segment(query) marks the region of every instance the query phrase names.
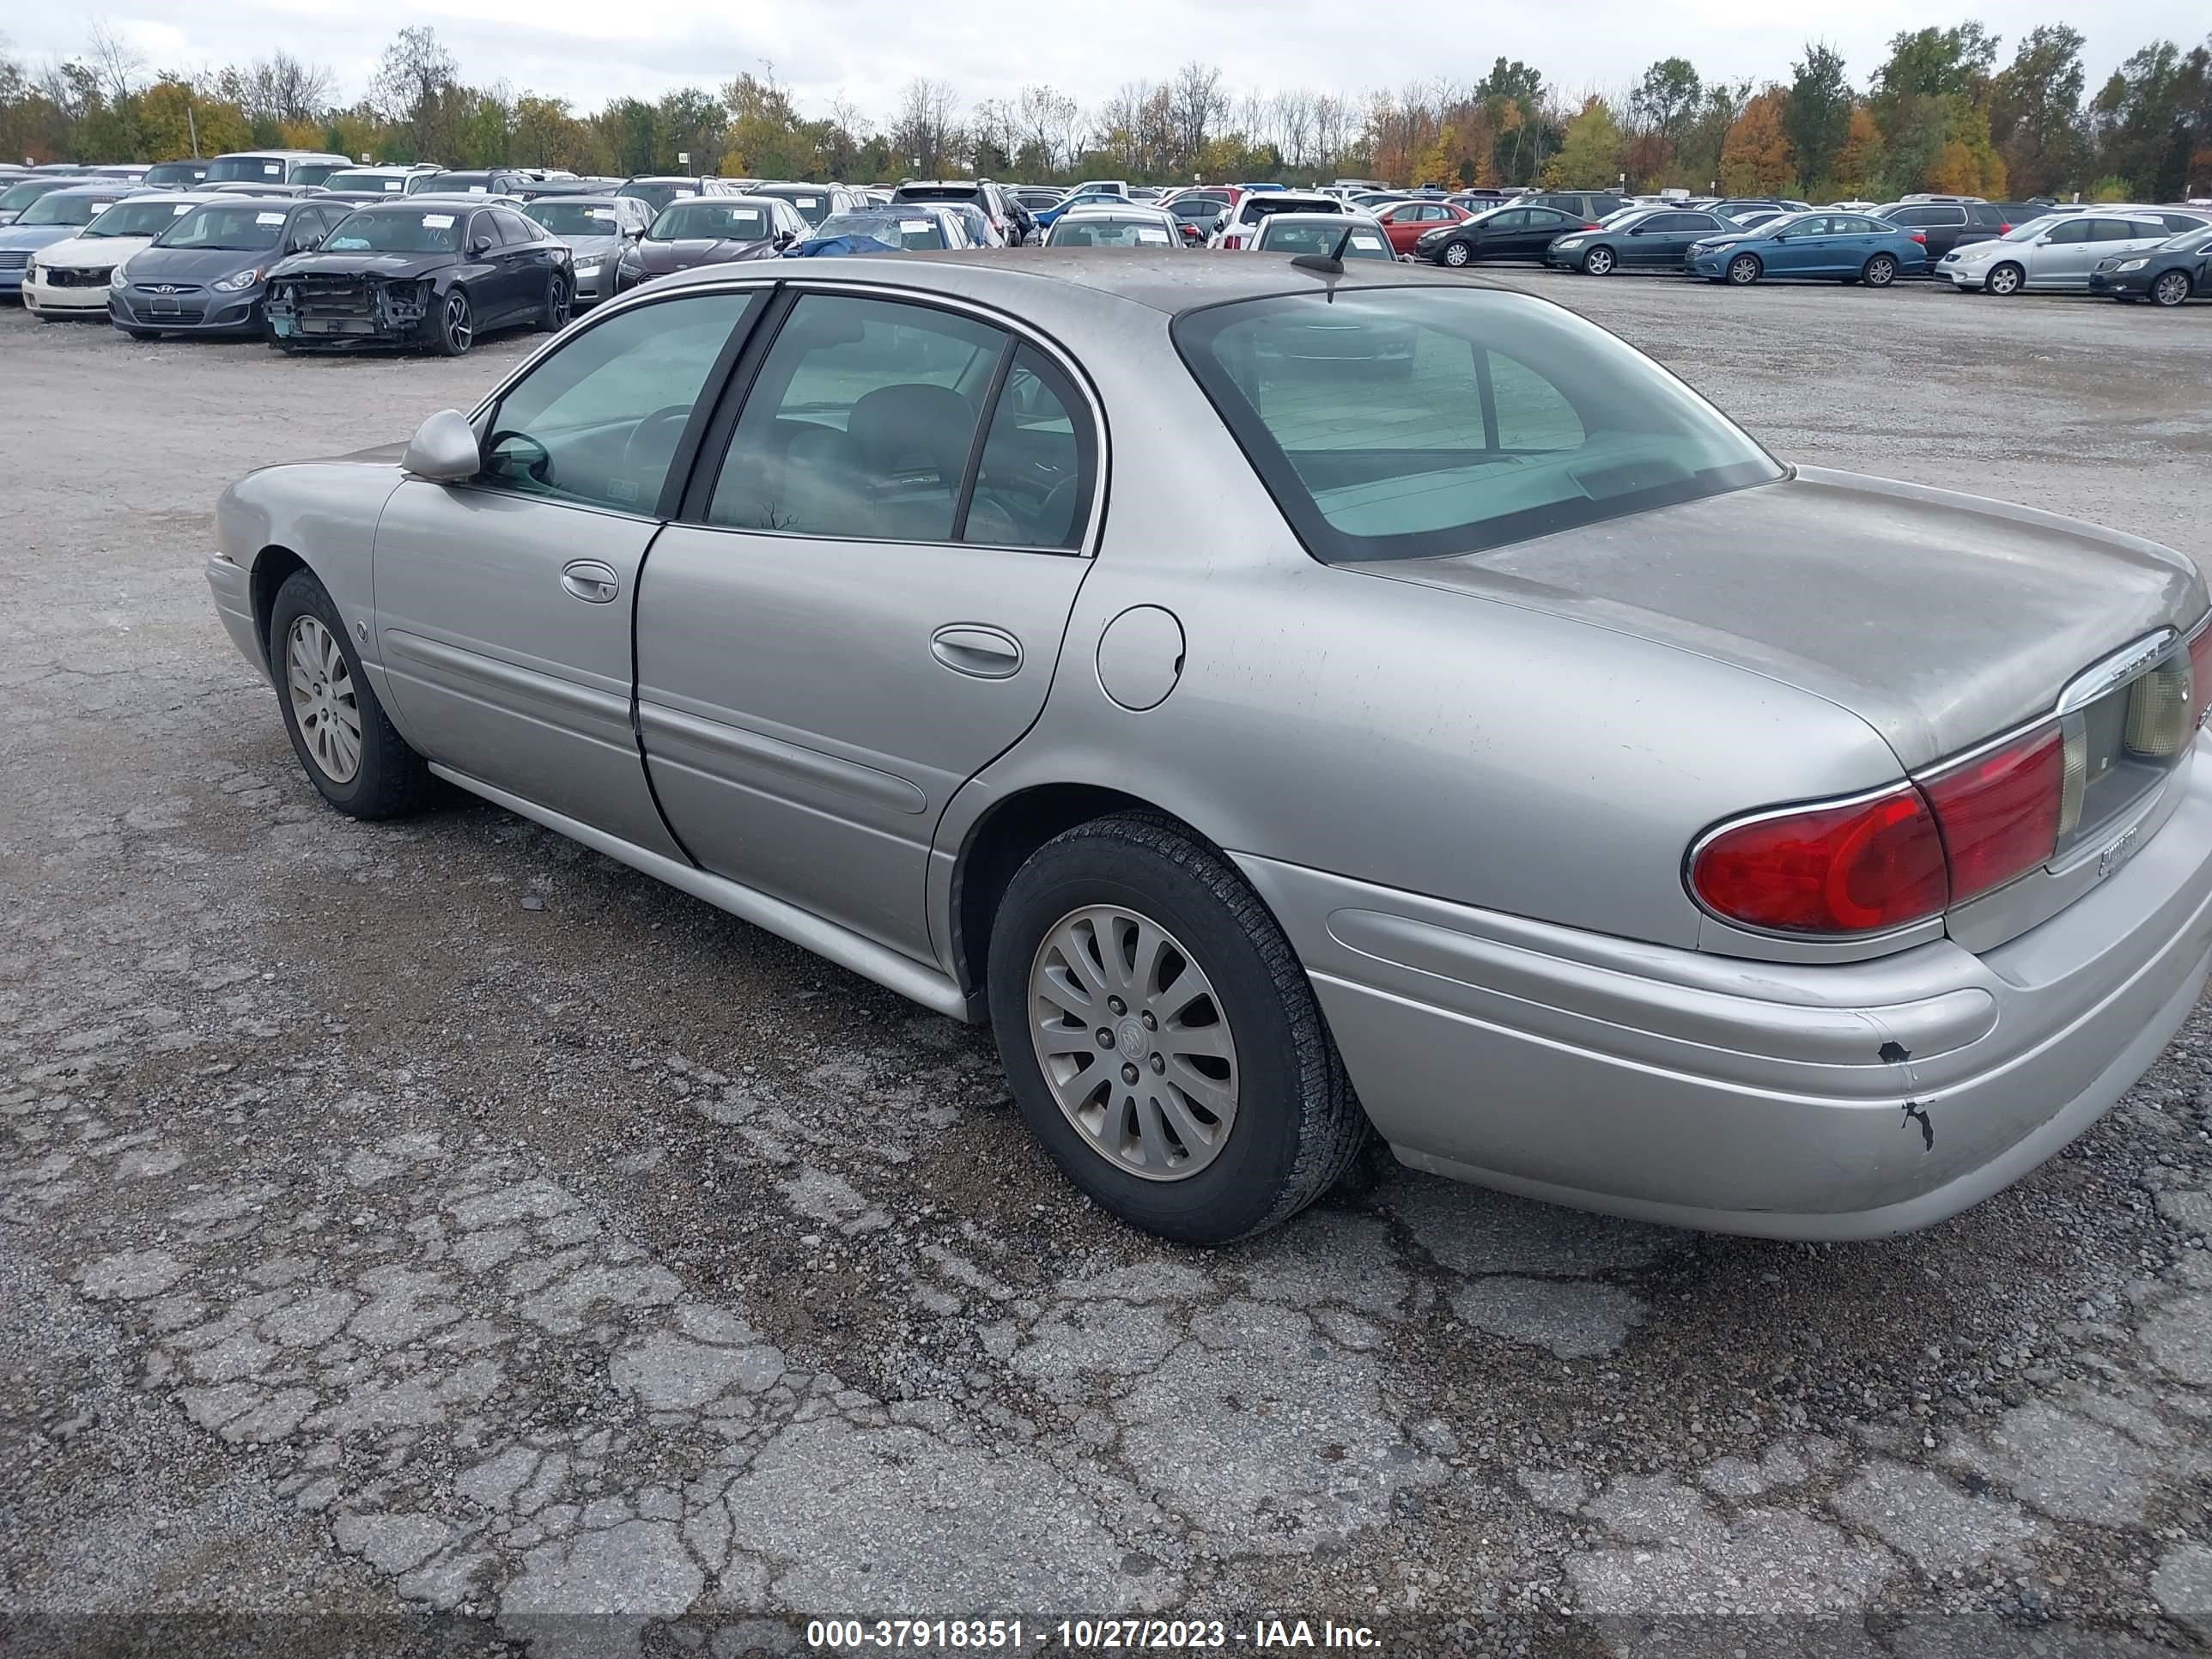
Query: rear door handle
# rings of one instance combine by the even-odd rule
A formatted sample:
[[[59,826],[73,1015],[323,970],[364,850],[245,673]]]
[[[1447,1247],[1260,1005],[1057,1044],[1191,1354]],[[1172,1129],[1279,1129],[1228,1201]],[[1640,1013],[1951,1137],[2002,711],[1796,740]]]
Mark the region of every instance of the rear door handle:
[[[597,561],[582,560],[569,562],[562,571],[562,585],[573,597],[587,603],[602,604],[612,602],[619,594],[619,578],[613,568]]]
[[[932,652],[939,662],[955,672],[981,679],[1001,679],[1013,677],[1023,665],[1024,653],[1018,640],[1005,631],[988,625],[968,623],[942,627],[933,635]]]

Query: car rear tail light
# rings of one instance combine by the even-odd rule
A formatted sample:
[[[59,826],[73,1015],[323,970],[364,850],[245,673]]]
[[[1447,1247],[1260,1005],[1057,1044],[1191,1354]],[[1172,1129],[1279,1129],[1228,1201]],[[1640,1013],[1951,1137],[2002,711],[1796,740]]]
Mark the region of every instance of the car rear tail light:
[[[1950,896],[1942,843],[1933,814],[1918,790],[1907,783],[1869,799],[1758,816],[1708,834],[1693,849],[1690,873],[1692,890],[1708,908],[1729,921],[1766,931],[1829,935],[1881,932],[1942,913]]]
[[[1925,246],[1927,239],[1923,232],[1912,232],[1909,239],[1918,244]]]
[[[2013,228],[2010,223],[2002,223],[1999,228],[1999,235],[2008,234]]]
[[[1993,890],[2050,860],[2056,852],[2064,816],[2068,747],[2058,726],[2051,724],[1966,762],[1922,784],[1940,829],[1948,865],[1951,903],[1957,904]],[[2075,745],[2086,757],[2086,745]]]

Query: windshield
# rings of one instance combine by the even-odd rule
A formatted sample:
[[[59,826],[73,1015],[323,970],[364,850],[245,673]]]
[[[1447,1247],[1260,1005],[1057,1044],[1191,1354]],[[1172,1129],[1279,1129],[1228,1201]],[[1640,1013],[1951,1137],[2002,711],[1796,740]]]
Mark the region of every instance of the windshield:
[[[525,210],[526,215],[557,237],[611,237],[621,232],[617,210],[610,204],[555,199],[539,199]]]
[[[674,204],[661,212],[647,234],[653,240],[662,241],[691,240],[755,241],[769,239],[775,230],[769,210],[738,201],[703,198]]]
[[[1167,226],[1149,218],[1081,218],[1072,216],[1057,220],[1048,236],[1048,246],[1133,247],[1171,246],[1176,240]]]
[[[217,158],[209,164],[204,182],[213,183],[242,181],[258,182],[286,182],[286,163],[280,158],[240,155]]]
[[[114,194],[102,197],[77,197],[62,191],[41,197],[23,210],[16,223],[27,227],[44,225],[73,227],[87,225],[118,199]]]
[[[1379,231],[1359,225],[1351,228],[1348,238],[1344,224],[1317,224],[1293,222],[1279,216],[1264,226],[1257,246],[1263,251],[1294,255],[1313,253],[1332,256],[1343,243],[1342,258],[1394,258],[1394,253]]]
[[[198,182],[205,176],[205,163],[175,161],[157,164],[149,168],[140,179],[141,184],[150,185],[192,184]]]
[[[20,210],[54,191],[66,186],[57,180],[24,180],[0,193],[0,210]]]
[[[489,172],[447,172],[435,174],[423,188],[433,191],[469,194],[489,194],[492,176]]]
[[[1463,554],[1783,477],[1784,471],[1746,434],[1652,361],[1571,312],[1498,289],[1384,289],[1257,299],[1186,312],[1171,328],[1177,348],[1310,551],[1328,563]]]
[[[159,246],[168,248],[256,251],[274,247],[282,238],[287,210],[246,203],[211,204],[189,210],[184,216],[173,222],[159,240]]]
[[[644,202],[657,210],[664,209],[678,197],[696,193],[687,186],[669,183],[634,184],[625,185],[616,193]]]
[[[330,191],[359,191],[393,194],[404,194],[406,181],[405,176],[380,173],[374,170],[356,168],[333,172],[319,181]]]
[[[781,198],[789,204],[811,227],[819,227],[830,216],[830,200],[826,191],[810,187],[800,189],[760,190],[759,195]]]
[[[2032,242],[2045,234],[2063,219],[2074,216],[2058,215],[2045,215],[2015,227],[1999,240],[2014,243]]]
[[[153,201],[118,203],[89,223],[82,234],[86,238],[126,237],[153,238],[161,234],[178,218],[192,211],[192,203]]]
[[[927,214],[902,215],[887,211],[833,216],[823,222],[815,231],[815,240],[842,238],[870,239],[909,251],[939,250],[947,246],[935,217]]]
[[[465,214],[452,210],[375,207],[358,210],[342,222],[324,242],[322,252],[418,252],[459,251]]]
[[[308,162],[298,165],[290,174],[289,182],[303,185],[324,185],[331,175],[341,170],[341,164],[334,162]]]

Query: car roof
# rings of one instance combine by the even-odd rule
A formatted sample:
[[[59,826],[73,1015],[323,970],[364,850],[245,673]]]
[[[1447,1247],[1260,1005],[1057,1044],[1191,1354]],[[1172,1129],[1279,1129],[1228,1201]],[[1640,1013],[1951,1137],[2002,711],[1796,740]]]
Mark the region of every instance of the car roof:
[[[94,195],[108,195],[117,198],[155,193],[125,179],[88,180],[82,183],[66,185],[48,194],[61,197]]]
[[[1182,248],[1105,250],[1027,246],[915,252],[871,268],[864,280],[884,286],[993,302],[1018,314],[1024,292],[1042,283],[1084,289],[1171,315],[1239,300],[1323,291],[1323,283],[1285,264],[1230,258],[1194,258]],[[1330,279],[1339,293],[1357,289],[1431,288],[1456,291],[1509,292],[1501,286],[1433,267],[1374,260]],[[707,266],[655,282],[657,292],[675,286],[702,286],[762,275],[744,266]],[[777,270],[775,277],[791,281],[788,271]],[[1345,223],[1346,216],[1322,216]]]

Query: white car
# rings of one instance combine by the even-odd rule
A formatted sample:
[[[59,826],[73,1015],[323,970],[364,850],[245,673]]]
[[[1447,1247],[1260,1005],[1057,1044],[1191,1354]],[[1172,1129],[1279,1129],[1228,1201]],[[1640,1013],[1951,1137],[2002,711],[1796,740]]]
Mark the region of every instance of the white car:
[[[210,198],[204,191],[139,195],[119,201],[94,217],[73,236],[36,251],[27,265],[21,293],[26,309],[46,321],[70,316],[106,318],[111,276],[129,256],[147,247],[168,225]]]
[[[1046,234],[1044,245],[1050,247],[1085,246],[1115,247],[1181,247],[1186,245],[1180,225],[1170,213],[1149,204],[1133,201],[1125,204],[1091,204],[1069,210],[1059,216]]]
[[[1935,266],[1930,275],[1960,291],[1980,290],[2004,297],[2027,289],[2087,289],[2089,275],[2100,260],[2113,255],[2145,251],[2197,224],[2212,223],[2212,217],[2196,212],[2131,210],[2117,214],[2101,209],[2046,214],[2017,226],[2000,238],[1966,244],[1950,250]]]
[[[1357,211],[1340,198],[1316,192],[1267,191],[1247,191],[1233,208],[1218,219],[1207,242],[1208,247],[1249,251],[1260,222],[1273,213],[1337,214]]]

